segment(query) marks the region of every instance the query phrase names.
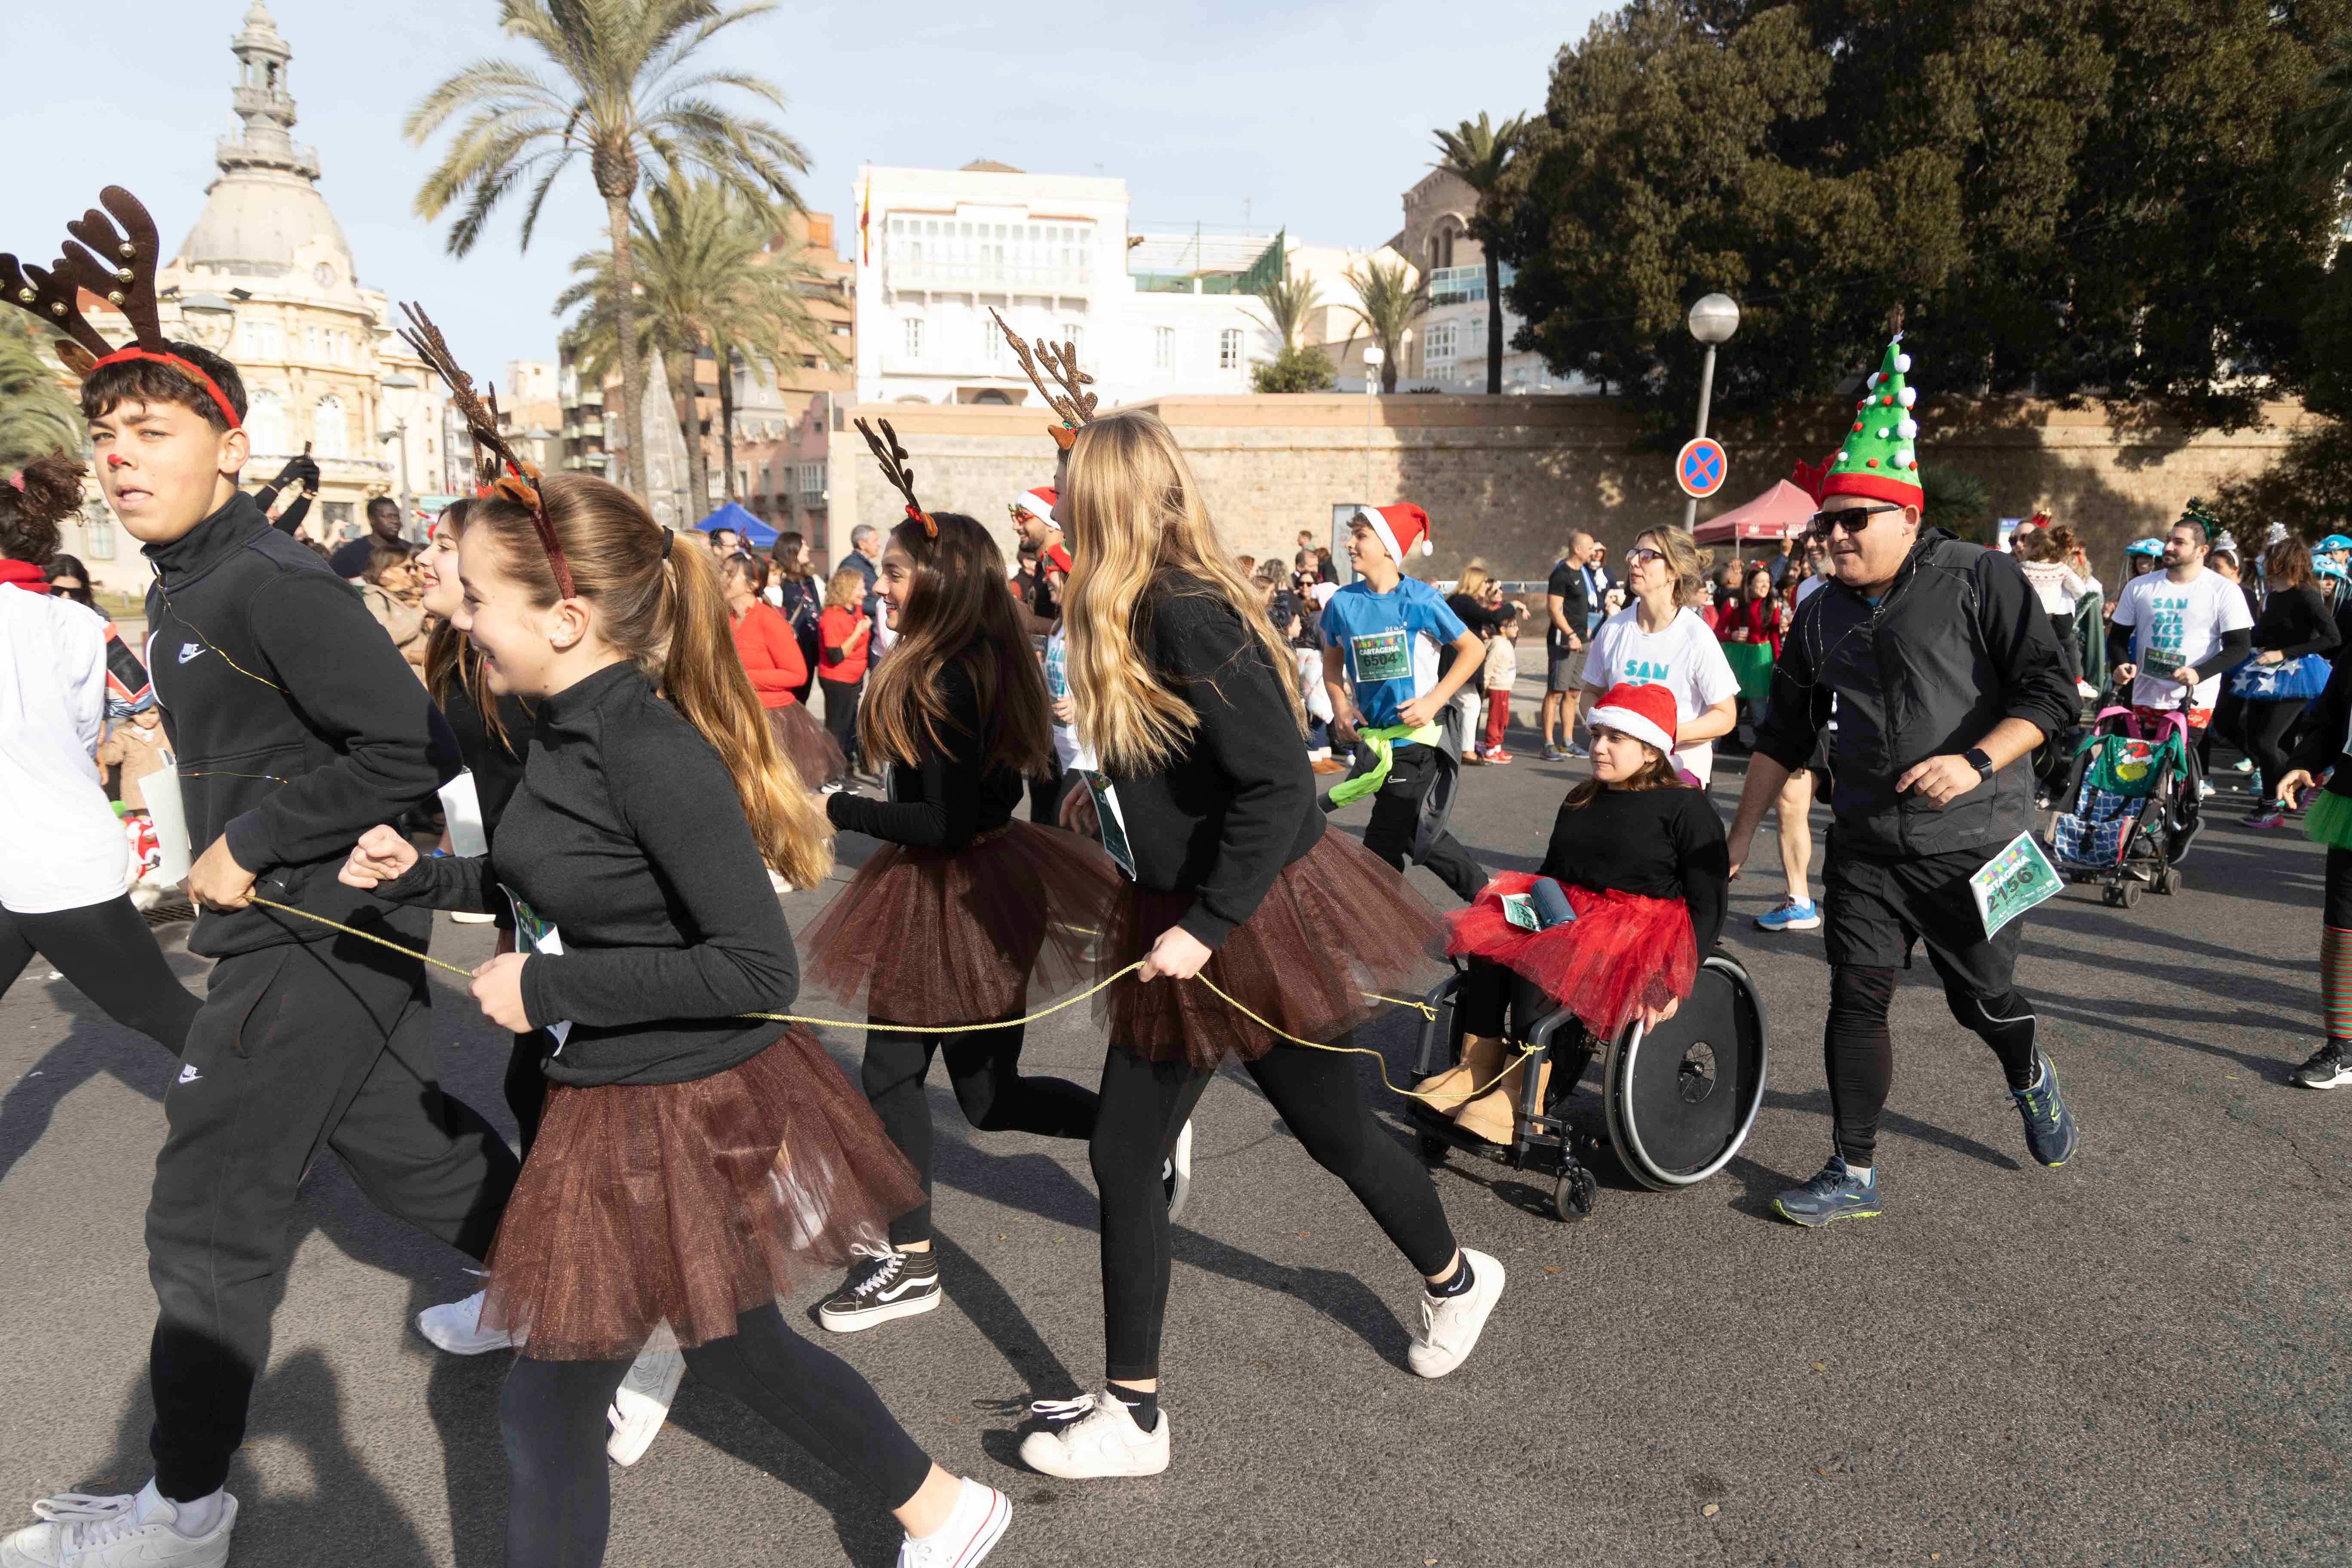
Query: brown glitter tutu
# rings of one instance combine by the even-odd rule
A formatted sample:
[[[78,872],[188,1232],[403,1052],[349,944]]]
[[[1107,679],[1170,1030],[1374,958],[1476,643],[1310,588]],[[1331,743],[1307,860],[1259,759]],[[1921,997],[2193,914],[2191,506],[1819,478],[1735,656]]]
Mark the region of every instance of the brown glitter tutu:
[[[1363,994],[1411,987],[1445,951],[1446,928],[1441,916],[1389,866],[1343,833],[1327,831],[1309,852],[1283,869],[1252,917],[1226,937],[1200,973],[1268,1022],[1302,1039],[1326,1043],[1361,1022],[1379,1004]],[[1147,984],[1129,974],[1103,992],[1111,1041],[1147,1060],[1189,1060],[1196,1067],[1212,1069],[1229,1053],[1244,1060],[1257,1058],[1281,1041],[1198,982],[1158,979]],[[1192,907],[1193,894],[1131,890],[1113,922],[1108,961],[1114,971],[1139,959]]]
[[[550,1086],[541,1126],[492,1245],[483,1323],[506,1330],[536,1360],[629,1360],[649,1342],[688,1348],[734,1334],[740,1312],[787,1295],[812,1275],[835,1272],[860,1254],[886,1248],[887,1221],[922,1201],[919,1182],[863,1099],[805,1028],[791,1027],[757,1057],[712,1077],[667,1085]]]
[[[797,700],[763,710],[777,747],[798,772],[806,791],[815,793],[826,784],[843,776],[846,769],[845,756],[839,743],[803,704]]]
[[[804,984],[858,1014],[917,1026],[977,1025],[1020,1016],[1031,1006],[1097,977],[1103,937],[1127,886],[1114,864],[1095,843],[1069,832],[1014,819],[955,850],[887,845],[829,904],[803,940]]]

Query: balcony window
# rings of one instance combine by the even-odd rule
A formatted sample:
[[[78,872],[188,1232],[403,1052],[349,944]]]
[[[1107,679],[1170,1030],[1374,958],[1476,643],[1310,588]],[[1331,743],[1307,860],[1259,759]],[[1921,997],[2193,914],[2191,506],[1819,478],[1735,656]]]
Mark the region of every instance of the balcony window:
[[[1451,322],[1429,324],[1424,330],[1423,347],[1424,365],[1433,372],[1441,367],[1450,368],[1454,362],[1456,350],[1456,325]]]
[[[1221,330],[1219,337],[1219,369],[1223,372],[1241,369],[1244,351],[1244,332],[1236,327]]]
[[[824,494],[825,466],[818,463],[806,463],[800,466],[799,474],[800,493],[803,506],[809,507],[821,504]]]
[[[1075,346],[1082,361],[1084,356],[1084,331],[1081,324],[1066,321],[1059,327],[1059,342]]]
[[[905,353],[910,360],[919,361],[923,358],[923,332],[924,323],[921,318],[908,318],[903,324]]]
[[[1174,362],[1176,332],[1174,329],[1162,326],[1154,329],[1154,368],[1163,371],[1171,369]]]

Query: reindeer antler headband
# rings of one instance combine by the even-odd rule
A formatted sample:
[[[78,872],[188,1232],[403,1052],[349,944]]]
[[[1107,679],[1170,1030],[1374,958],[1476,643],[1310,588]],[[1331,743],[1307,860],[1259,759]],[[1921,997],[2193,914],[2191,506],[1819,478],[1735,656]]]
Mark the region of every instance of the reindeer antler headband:
[[[103,210],[93,208],[68,226],[71,237],[49,269],[20,265],[16,256],[0,254],[0,294],[69,336],[57,347],[60,360],[82,380],[100,366],[136,360],[163,363],[192,380],[210,396],[232,429],[241,428],[242,420],[231,402],[207,372],[172,352],[161,330],[154,279],[161,248],[157,228],[144,205],[127,189],[110,184],[100,194]],[[78,300],[84,289],[121,310],[133,329],[133,344],[116,351],[81,312]]]
[[[936,540],[939,532],[936,521],[921,506],[915,490],[906,452],[888,419],[877,420],[882,434],[878,437],[861,416],[853,421],[880,465],[886,476],[905,499],[907,517],[922,524],[929,538]]]
[[[440,376],[447,387],[451,402],[466,420],[476,447],[489,454],[507,470],[490,480],[488,492],[528,508],[562,597],[573,597],[576,586],[555,531],[547,517],[536,467],[525,463],[512,449],[499,427],[493,405],[488,407],[475,391],[470,376],[456,363],[440,331],[416,304],[404,302],[402,308],[413,326],[398,330],[400,337]]]
[[[1048,428],[1060,450],[1070,449],[1077,429],[1093,418],[1097,402],[1097,394],[1085,390],[1095,379],[1077,368],[1075,342],[1066,342],[1058,348],[1040,338],[1033,349],[1007,325],[992,307],[989,312],[1011,345],[1025,374],[1062,422]],[[1048,388],[1039,373],[1038,361],[1042,361],[1062,388],[1060,394]]]

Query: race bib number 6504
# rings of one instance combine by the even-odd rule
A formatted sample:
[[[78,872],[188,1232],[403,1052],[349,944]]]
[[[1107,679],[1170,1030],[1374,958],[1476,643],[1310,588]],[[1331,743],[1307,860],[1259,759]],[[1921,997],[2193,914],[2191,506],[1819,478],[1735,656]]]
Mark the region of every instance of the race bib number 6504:
[[[1361,684],[1409,679],[1412,673],[1408,633],[1401,628],[1355,636],[1351,640],[1355,679]]]

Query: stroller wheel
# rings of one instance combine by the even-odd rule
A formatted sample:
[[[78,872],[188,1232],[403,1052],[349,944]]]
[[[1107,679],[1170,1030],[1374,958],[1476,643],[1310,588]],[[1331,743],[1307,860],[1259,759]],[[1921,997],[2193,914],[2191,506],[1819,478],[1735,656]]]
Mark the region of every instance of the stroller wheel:
[[[2129,908],[2136,906],[2141,891],[2141,885],[2136,881],[2127,880],[2119,884],[2107,887],[2103,894],[2103,901],[2110,907]]]
[[[1582,1220],[1591,1215],[1597,1194],[1597,1183],[1591,1172],[1578,1164],[1570,1163],[1561,1171],[1556,1180],[1553,1194],[1553,1205],[1556,1217],[1564,1222]]]
[[[2168,896],[2177,892],[2182,885],[2182,873],[2176,868],[2168,867],[2154,879],[2153,889],[2158,894]]]

